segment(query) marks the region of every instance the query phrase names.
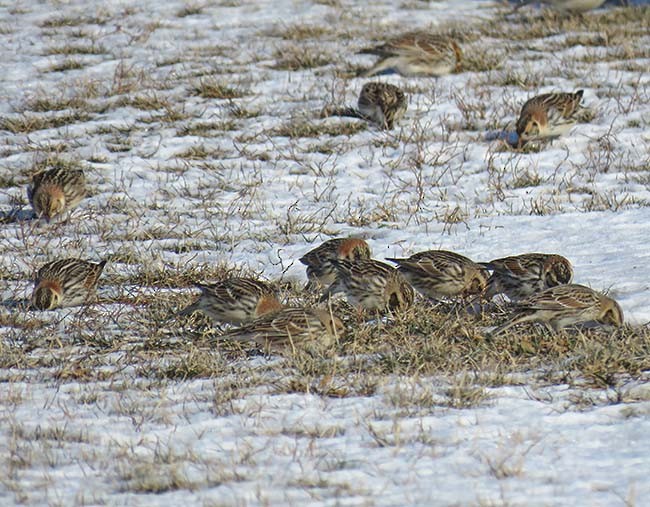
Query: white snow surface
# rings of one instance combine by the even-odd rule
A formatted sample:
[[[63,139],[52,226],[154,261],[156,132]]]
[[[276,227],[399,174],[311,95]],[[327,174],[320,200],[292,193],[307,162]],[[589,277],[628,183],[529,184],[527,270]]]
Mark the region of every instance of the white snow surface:
[[[86,2],[6,2],[0,5],[0,113],[4,122],[37,115],[58,117],[72,111],[36,112],[35,97],[70,99],[82,93],[91,107],[88,116],[60,127],[21,133],[1,130],[0,213],[18,212],[21,219],[0,224],[0,296],[9,303],[29,296],[33,271],[43,263],[65,255],[94,259],[134,252],[151,268],[174,269],[218,263],[249,268],[268,277],[305,278],[299,257],[329,236],[353,234],[366,238],[378,259],[434,248],[452,249],[479,261],[531,251],[560,253],[573,261],[576,282],[602,290],[619,301],[630,325],[650,322],[650,207],[650,60],[580,59],[596,52],[592,46],[545,48],[545,43],[571,34],[535,41],[489,40],[468,44],[487,45],[503,57],[502,69],[458,74],[437,79],[377,78],[404,87],[410,97],[407,115],[393,132],[382,132],[371,126],[352,135],[288,138],[275,130],[292,124],[351,125],[359,120],[318,117],[318,112],[332,98],[354,104],[364,79],[336,77],[348,65],[370,65],[372,58],[354,53],[375,41],[354,25],[361,19],[380,34],[420,27],[462,25],[501,15],[502,4],[481,1],[321,2],[290,0],[186,3],[174,1]],[[117,380],[89,382],[61,380],[45,367],[0,369],[0,504],[63,505],[526,505],[646,505],[650,496],[650,387],[640,379],[625,384],[624,392],[539,384],[522,377],[511,386],[488,388],[489,399],[477,407],[458,409],[441,406],[405,408],[391,401],[402,391],[446,389],[449,378],[385,378],[376,395],[336,399],[307,394],[277,394],[262,385],[227,404],[216,401],[229,378],[158,382],[132,376],[128,353],[114,352],[114,368],[123,369]],[[596,111],[595,118],[535,154],[502,150],[484,138],[487,132],[511,127],[521,104],[536,93],[585,89],[585,103]],[[84,163],[92,195],[65,219],[47,224],[29,220],[25,189],[32,165],[54,154]],[[120,332],[119,322],[131,312],[126,306],[106,330],[68,309],[37,316],[55,340],[64,340],[73,327],[86,336]],[[294,46],[326,57],[331,64],[299,70],[275,69],[277,57]],[[246,92],[240,99],[205,99],[192,91],[202,79],[214,79]],[[326,28],[320,39],[284,40],[280,34],[297,24]],[[541,76],[538,83],[527,88],[491,84],[505,72]],[[2,324],[3,355],[20,340],[29,342],[29,332]],[[139,109],[132,96],[166,102],[179,119],[167,120],[165,107]],[[108,264],[106,272],[125,275],[141,269],[125,261]],[[170,486],[155,493],[138,486],[149,475]],[[150,287],[101,287],[100,293],[136,294]],[[228,124],[197,135],[184,134],[200,123]],[[460,110],[461,100],[483,111],[466,119]],[[650,35],[627,41],[630,48],[650,47]],[[187,158],[189,148],[205,148],[209,156]],[[71,59],[80,65],[62,72],[53,68]],[[84,53],[62,54],[66,44],[85,48]],[[1,314],[30,313],[7,303]],[[260,114],[236,118],[233,106]],[[181,9],[197,6],[199,12],[180,17]],[[576,409],[575,398],[589,400],[584,410]],[[66,18],[77,21],[62,25],[48,22]],[[118,303],[93,310],[113,312]],[[259,367],[253,360],[240,373]]]

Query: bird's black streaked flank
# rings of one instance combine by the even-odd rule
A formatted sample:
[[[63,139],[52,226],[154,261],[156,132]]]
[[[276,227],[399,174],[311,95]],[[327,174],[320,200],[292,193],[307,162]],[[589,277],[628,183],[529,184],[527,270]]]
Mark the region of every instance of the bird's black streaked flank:
[[[382,262],[370,259],[362,259],[357,261],[337,260],[332,261],[337,271],[335,280],[326,293],[324,298],[341,292],[345,294],[349,303],[365,310],[381,312],[386,311],[405,310],[414,302],[414,293],[413,289],[401,273],[392,266]]]
[[[465,256],[453,252],[441,250],[431,250],[417,253],[408,258],[388,258],[388,260],[397,264],[399,270],[415,289],[425,296],[436,300],[457,298],[481,294],[487,285],[488,273],[486,269]]]
[[[486,298],[491,299],[498,294],[503,294],[513,303],[529,297],[534,294],[554,286],[571,283],[573,276],[573,269],[569,260],[562,256],[554,254],[532,253],[518,255],[497,259],[484,263],[479,263],[491,271],[486,291]]]
[[[623,325],[624,319],[622,310],[616,301],[588,287],[575,284],[568,284],[552,287],[534,295],[516,304],[514,308],[513,316],[509,321],[495,329],[491,334],[498,335],[518,324],[529,322],[538,322],[543,324],[551,331],[557,331],[568,326],[594,321],[619,327]]]
[[[276,312],[264,315],[241,327],[235,329],[212,340],[213,343],[224,340],[245,341],[253,341],[266,350],[293,351],[315,344],[320,347],[330,348],[335,344],[337,339],[345,334],[345,328],[342,322],[329,309],[317,308],[298,308],[288,307]]]
[[[265,314],[280,310],[282,306],[276,295],[274,288],[269,283],[251,278],[238,277],[227,279],[210,285],[198,284],[202,292],[198,299],[192,304],[181,311],[178,315],[189,315],[199,310],[216,322],[222,322],[232,324],[242,324],[248,322]]]
[[[336,269],[331,261],[336,260],[344,260],[355,261],[363,259],[369,259],[371,256],[371,251],[367,242],[359,238],[347,237],[349,238],[336,238],[328,240],[317,247],[311,250],[299,259],[302,264],[306,265],[307,276],[309,281],[306,290],[318,290],[326,288],[332,284],[336,277]]]

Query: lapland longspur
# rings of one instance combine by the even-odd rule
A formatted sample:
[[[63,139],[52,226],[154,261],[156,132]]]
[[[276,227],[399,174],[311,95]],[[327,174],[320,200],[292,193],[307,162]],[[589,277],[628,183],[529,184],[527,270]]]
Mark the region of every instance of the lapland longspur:
[[[344,260],[355,261],[363,259],[369,259],[371,256],[371,250],[367,242],[359,238],[347,237],[349,238],[336,238],[328,240],[305,254],[299,261],[306,266],[308,281],[307,290],[313,290],[330,286],[334,281],[336,277],[336,269],[331,261],[336,260]]]
[[[214,284],[207,285],[197,284],[202,293],[196,301],[181,311],[178,315],[189,315],[199,310],[216,322],[222,322],[239,325],[248,322],[265,314],[280,310],[282,306],[273,288],[269,283],[251,278],[239,277],[224,280]]]
[[[403,117],[407,109],[407,99],[405,93],[398,87],[389,83],[375,82],[365,83],[361,91],[356,108],[348,107],[326,106],[321,112],[321,117],[334,116],[348,116],[362,119],[376,124],[382,129],[392,129],[396,123]]]
[[[332,314],[330,310],[318,308],[296,308],[288,307],[273,313],[261,316],[248,324],[227,333],[212,341],[219,341],[225,339],[237,341],[254,341],[266,350],[294,350],[308,344],[314,343],[322,347],[330,347],[335,344],[337,338],[345,334],[345,328],[340,319]]]
[[[49,310],[58,307],[79,306],[92,299],[96,290],[99,278],[107,261],[95,263],[79,259],[64,259],[46,264],[38,271],[31,300],[32,305],[39,310]]]
[[[539,95],[530,99],[523,105],[516,126],[520,146],[531,140],[557,137],[567,132],[576,124],[586,111],[581,105],[584,90],[579,90],[574,93],[552,93]]]
[[[399,270],[415,289],[427,297],[438,300],[446,298],[455,298],[481,294],[485,289],[488,278],[488,273],[486,269],[465,256],[453,252],[441,250],[432,250],[417,253],[408,258],[388,258],[388,260],[397,264]]]
[[[352,262],[345,260],[332,260],[337,271],[335,281],[327,290],[324,298],[340,292],[345,294],[349,303],[365,310],[382,312],[386,310],[403,310],[409,307],[414,301],[414,292],[411,286],[398,270],[391,266],[382,262],[371,259],[363,259]]]
[[[498,294],[504,294],[513,302],[519,301],[548,288],[563,284],[571,283],[573,276],[573,268],[569,260],[562,256],[554,254],[528,253],[493,260],[489,262],[480,264],[492,271],[487,286],[486,295],[487,299],[491,299]]]
[[[27,190],[28,198],[37,217],[45,217],[48,221],[56,216],[78,205],[86,195],[85,177],[83,171],[61,168],[54,169],[38,172],[32,178],[31,184]]]
[[[363,50],[359,53],[378,55],[379,59],[373,67],[361,74],[365,78],[388,72],[394,72],[407,77],[428,76],[439,77],[461,69],[462,52],[456,41],[447,36],[433,34],[422,31],[414,31],[391,39],[381,45]]]
[[[624,321],[622,310],[616,301],[611,298],[582,285],[572,284],[554,286],[540,293],[535,294],[516,304],[513,317],[505,324],[495,329],[492,334],[497,335],[518,324],[528,322],[539,322],[544,324],[549,330],[556,331],[568,326],[594,321],[607,325],[622,326]]]

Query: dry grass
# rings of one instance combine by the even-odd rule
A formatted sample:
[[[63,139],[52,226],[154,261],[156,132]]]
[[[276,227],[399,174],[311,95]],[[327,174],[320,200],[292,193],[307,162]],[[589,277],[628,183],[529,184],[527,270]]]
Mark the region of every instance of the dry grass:
[[[309,138],[317,138],[323,136],[351,136],[359,132],[367,130],[367,123],[363,121],[332,123],[334,122],[311,122],[296,120],[273,129],[268,133],[272,136],[287,137],[292,139]]]
[[[100,12],[95,16],[70,15],[56,16],[41,22],[40,25],[43,28],[50,28],[73,27],[84,25],[104,25],[110,20],[110,16],[106,13]]]
[[[206,6],[198,3],[188,3],[181,9],[176,13],[177,17],[181,18],[189,16],[193,16],[202,14]]]
[[[204,122],[196,122],[179,128],[177,132],[179,137],[188,136],[196,136],[204,138],[209,137],[219,137],[224,132],[237,130],[238,124],[232,120],[216,120],[218,121]]]
[[[375,392],[381,379],[434,377],[449,379],[449,385],[437,394],[418,388],[414,391],[393,393],[392,403],[410,411],[433,406],[461,409],[489,403],[491,398],[484,388],[508,384],[513,375],[526,374],[529,382],[554,384],[558,382],[597,388],[618,388],[633,378],[642,378],[650,368],[650,330],[643,328],[569,330],[552,336],[537,327],[523,328],[496,338],[488,336],[483,329],[501,317],[488,314],[471,316],[451,307],[421,307],[382,324],[359,323],[354,312],[347,317],[348,332],[336,349],[321,355],[300,352],[286,356],[284,361],[260,370],[242,384],[230,387],[228,399],[238,397],[253,385],[272,383],[275,393],[307,392],[334,397],[367,396]],[[130,349],[128,363],[136,368],[138,377],[155,381],[182,381],[195,378],[217,378],[248,370],[246,357],[256,348],[223,342],[216,346],[207,345],[207,340],[220,332],[199,316],[189,320],[172,317],[178,308],[191,301],[184,297],[184,304],[171,294],[168,298],[137,298],[131,300],[132,311],[112,316],[92,312],[100,325],[105,320],[107,334],[105,340],[97,333],[89,337],[81,319],[68,328],[65,338],[50,338],[51,326],[34,320],[17,320],[3,323],[30,333],[30,340],[0,347],[0,365],[17,371],[47,366],[59,381],[89,382],[122,377],[120,372],[100,367],[112,364],[114,351]],[[153,274],[125,281],[112,277],[105,282],[153,287],[187,286],[197,279],[217,278],[224,273],[204,274],[187,279],[155,279]],[[137,343],[116,340],[110,333],[115,319],[140,336]],[[153,330],[148,324],[152,318],[165,324]],[[83,344],[85,352],[78,354],[78,344]]]
[[[82,111],[66,111],[66,112],[55,114],[43,114],[39,115],[33,114],[26,114],[15,116],[0,118],[0,128],[15,134],[23,133],[27,134],[32,132],[63,127],[76,123],[84,122],[89,120],[91,116],[89,113]]]
[[[193,86],[192,92],[197,95],[207,99],[234,99],[243,97],[248,94],[245,90],[237,87],[233,87],[227,84],[223,81],[217,80],[213,78],[207,78],[201,80]]]
[[[94,43],[83,43],[69,44],[61,46],[53,46],[46,49],[45,55],[99,55],[107,53],[109,51],[104,47]]]
[[[264,33],[264,35],[271,37],[277,37],[288,40],[300,41],[310,39],[322,39],[331,31],[328,27],[320,25],[292,24],[294,25],[280,25]]]
[[[82,60],[75,58],[66,58],[52,64],[47,68],[48,72],[63,72],[71,70],[79,70],[84,68],[86,64]]]
[[[275,62],[272,67],[277,70],[281,70],[294,71],[311,69],[324,66],[335,62],[336,58],[332,55],[325,54],[322,49],[295,45],[289,45],[276,50],[275,55]]]
[[[592,37],[599,37],[603,40],[610,42],[614,41],[618,42],[644,34],[644,28],[650,20],[650,11],[647,6],[641,6],[622,9],[609,9],[602,12],[593,13],[583,16],[561,16],[548,9],[540,11],[530,10],[522,10],[518,16],[509,17],[508,37],[509,41],[527,41],[535,39],[540,39],[570,32],[579,33],[581,38],[588,37],[587,33],[593,33]],[[476,26],[477,32],[499,39],[503,36],[503,22],[498,19],[493,19]]]
[[[568,384],[577,390],[566,409],[585,410],[601,405],[637,401],[624,387],[633,379],[646,380],[650,365],[650,330],[646,327],[573,329],[551,335],[536,326],[524,326],[494,338],[487,331],[507,318],[498,308],[470,314],[462,308],[419,301],[416,308],[402,315],[365,321],[349,310],[340,310],[349,331],[332,350],[265,358],[255,345],[208,341],[227,330],[200,316],[177,318],[176,313],[197,297],[196,283],[215,282],[229,276],[295,272],[298,254],[293,246],[362,228],[380,245],[384,234],[412,226],[423,242],[463,234],[482,216],[623,210],[650,205],[643,197],[650,180],[647,152],[618,142],[634,128],[637,139],[649,125],[636,111],[650,102],[639,58],[648,58],[647,46],[637,43],[649,21],[649,9],[612,9],[578,18],[559,18],[547,12],[528,11],[468,28],[440,27],[460,40],[466,55],[463,73],[438,80],[395,79],[409,94],[409,112],[398,128],[386,133],[361,120],[316,119],[317,107],[360,87],[356,75],[355,48],[383,38],[390,29],[359,13],[356,26],[339,0],[321,2],[342,25],[294,22],[255,31],[250,50],[216,45],[189,30],[187,52],[159,55],[146,42],[160,22],[135,28],[127,22],[130,13],[62,14],[46,19],[35,29],[60,34],[43,46],[50,57],[37,74],[47,79],[66,79],[51,89],[33,85],[8,105],[0,121],[4,134],[0,180],[3,198],[0,278],[6,283],[5,307],[0,314],[0,381],[76,386],[79,403],[94,404],[129,421],[138,432],[148,422],[179,424],[162,399],[142,407],[142,395],[170,386],[182,388],[200,380],[209,385],[208,409],[216,418],[236,414],[255,421],[255,407],[241,408],[250,394],[306,394],[329,398],[377,397],[388,409],[375,417],[414,418],[451,410],[465,410],[494,404],[492,388],[519,383],[538,386]],[[586,119],[596,128],[579,155],[569,153],[570,143],[529,144],[522,150],[482,141],[483,132],[512,123],[524,99],[542,88],[588,75],[598,61],[629,73],[617,84],[586,83],[600,108]],[[145,456],[115,445],[111,478],[123,493],[164,493],[199,490],[251,479],[237,463],[255,463],[253,450],[227,463],[172,451],[161,444]],[[82,308],[36,313],[24,309],[34,270],[54,253],[110,260],[101,280],[99,302]],[[6,478],[0,480],[20,502],[30,503],[29,493],[20,489],[19,470],[56,465],[69,444],[90,444],[87,433],[55,424],[32,427],[13,421]],[[28,219],[24,187],[33,172],[52,167],[84,168],[93,194],[66,218],[48,224]],[[476,458],[492,479],[505,480],[525,474],[526,446]],[[397,448],[405,444],[398,430],[368,419],[361,422],[371,446]],[[332,424],[310,427],[296,424],[278,431],[291,439],[335,438],[347,430]],[[172,13],[172,23],[201,20],[232,1],[191,3]],[[314,301],[295,282],[283,293],[287,302]],[[407,437],[436,454],[435,437],[425,430]],[[17,406],[29,395],[5,390],[0,401],[6,407]],[[152,57],[149,61],[133,61],[124,40]],[[277,205],[276,180],[287,182],[281,191],[294,201]],[[121,391],[117,402],[104,406],[103,391]],[[320,488],[319,479],[300,477],[297,485]],[[544,151],[567,152],[551,164],[543,159]],[[78,503],[111,503],[100,494],[95,498],[80,498]],[[283,90],[258,94],[270,79]],[[584,142],[584,131],[577,125],[571,141]],[[112,56],[118,36],[125,57]],[[578,45],[589,48],[575,59],[570,52]],[[111,76],[94,76],[108,62]],[[549,52],[563,53],[546,66]],[[91,39],[98,26],[104,27],[100,39]],[[599,399],[590,390],[609,393]],[[627,416],[639,417],[632,405]]]
[[[474,46],[464,48],[462,63],[462,72],[484,72],[497,70],[503,67],[508,58],[508,54],[504,49],[496,50],[492,47],[488,47],[485,45],[472,45]]]

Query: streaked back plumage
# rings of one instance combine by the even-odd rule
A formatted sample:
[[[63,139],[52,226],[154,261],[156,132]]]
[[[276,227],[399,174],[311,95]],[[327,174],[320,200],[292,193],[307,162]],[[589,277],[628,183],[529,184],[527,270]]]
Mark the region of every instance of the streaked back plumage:
[[[33,175],[31,183],[27,190],[28,198],[37,217],[43,217],[50,219],[78,205],[86,195],[86,183],[83,171],[61,168],[55,168],[50,170],[42,171]]]
[[[307,276],[309,281],[306,288],[309,290],[316,290],[320,288],[327,287],[333,283],[336,277],[336,269],[331,261],[334,260],[345,260],[354,261],[364,259],[369,259],[371,256],[371,251],[367,242],[359,238],[347,237],[349,238],[336,238],[328,240],[317,247],[311,250],[299,259],[301,263],[307,266]]]
[[[349,303],[366,310],[382,312],[386,310],[405,310],[414,302],[414,292],[412,287],[399,271],[392,266],[382,262],[371,259],[362,259],[357,261],[337,260],[332,261],[337,270],[335,282],[328,288],[326,296],[330,296],[343,291]]]
[[[553,286],[571,283],[573,276],[573,269],[569,260],[562,256],[554,254],[529,253],[492,260],[489,262],[480,264],[492,271],[487,285],[486,296],[489,300],[497,294],[503,294],[514,302],[519,301]]]
[[[488,278],[488,274],[486,269],[465,256],[453,252],[442,250],[431,250],[417,253],[408,258],[388,258],[388,260],[397,264],[399,270],[415,289],[427,297],[435,299],[454,298],[480,294],[485,288]]]
[[[32,299],[32,305],[39,310],[46,310],[58,307],[77,306],[90,301],[94,296],[100,276],[107,261],[95,263],[79,259],[64,259],[46,264],[37,272]]]
[[[216,322],[223,322],[231,324],[242,324],[248,322],[265,314],[280,310],[282,306],[272,285],[266,282],[251,278],[241,277],[235,277],[212,284],[197,284],[202,293],[196,301],[181,311],[178,315],[189,315],[197,311],[202,312]]]
[[[407,109],[407,99],[405,93],[398,87],[388,83],[375,82],[365,83],[362,89],[358,101],[358,109],[362,115],[378,125],[384,129],[392,129],[396,123],[403,117]]]
[[[515,305],[512,319],[495,330],[492,334],[499,334],[515,325],[526,322],[539,322],[544,324],[550,329],[556,331],[568,326],[594,321],[619,327],[623,325],[624,319],[621,307],[615,300],[588,287],[576,284],[564,284],[555,286],[533,295]]]
[[[397,122],[403,117],[407,109],[408,101],[404,92],[398,87],[389,83],[371,82],[363,86],[358,99],[357,108],[350,107],[328,106],[321,111],[321,117],[336,116],[347,116],[362,119],[374,123],[381,129],[392,129]]]
[[[365,77],[371,77],[391,70],[406,77],[429,76],[439,77],[461,69],[462,51],[454,39],[445,35],[432,34],[424,31],[416,31],[404,34],[391,39],[385,43],[371,48],[364,49],[359,53],[378,55],[379,59],[373,67],[361,74]]]
[[[245,325],[219,337],[215,341],[226,339],[237,341],[254,341],[266,350],[296,350],[310,344],[315,343],[323,347],[330,347],[335,344],[336,339],[345,334],[345,327],[342,322],[327,309],[315,308],[300,308],[288,307],[270,314],[264,315]]]
[[[533,139],[552,138],[559,136],[569,131],[581,118],[585,109],[581,105],[584,90],[579,90],[574,93],[553,93],[538,95],[528,100],[522,107],[517,123],[516,128],[521,144]]]

